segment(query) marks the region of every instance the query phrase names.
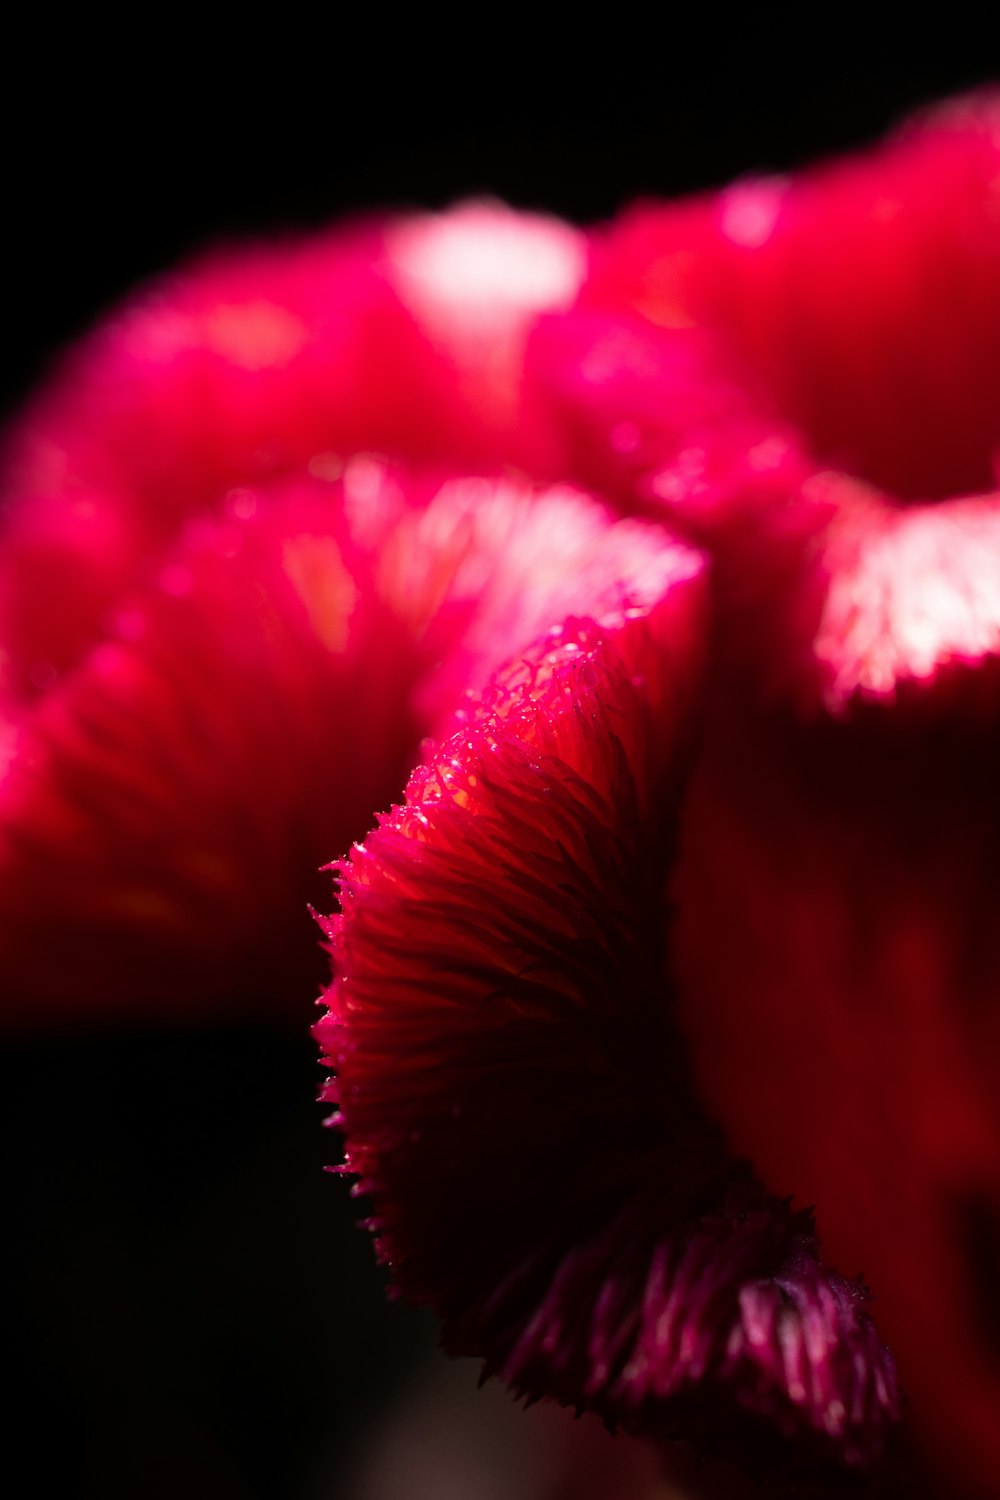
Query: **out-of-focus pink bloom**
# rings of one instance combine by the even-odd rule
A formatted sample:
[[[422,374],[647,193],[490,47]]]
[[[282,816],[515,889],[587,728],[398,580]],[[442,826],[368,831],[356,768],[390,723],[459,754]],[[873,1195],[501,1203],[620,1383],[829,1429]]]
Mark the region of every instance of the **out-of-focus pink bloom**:
[[[99,638],[120,595],[156,570],[187,517],[220,513],[231,490],[306,471],[326,477],[349,455],[370,450],[453,473],[489,471],[506,464],[542,478],[558,470],[547,434],[525,404],[521,375],[522,351],[536,318],[571,304],[587,268],[587,242],[567,224],[485,202],[466,204],[445,215],[410,216],[272,244],[215,251],[142,292],[80,344],[8,435],[2,487],[8,511],[0,556],[0,639],[4,644],[1,687],[15,699],[32,698]]]
[[[510,648],[583,607],[616,608],[632,588],[653,586],[659,575],[654,527],[615,519],[596,503],[569,489],[534,490],[514,481],[420,479],[356,458],[340,480],[301,479],[231,493],[223,514],[190,521],[151,582],[120,601],[114,626],[73,671],[12,720],[0,804],[0,949],[7,1020],[120,1012],[143,1017],[237,1006],[277,1011],[318,983],[321,958],[306,905],[327,887],[317,872],[332,851],[346,846],[404,782],[423,735],[436,729],[465,687],[482,681]]]
[[[0,955],[6,1019],[211,1010],[226,995],[272,1007],[295,988],[298,970],[318,977],[316,945],[305,902],[319,891],[316,870],[403,786],[423,733],[511,648],[598,595],[617,598],[641,551],[602,507],[568,491],[543,493],[522,478],[450,481],[465,473],[555,472],[550,440],[526,410],[520,367],[532,323],[571,302],[588,265],[585,238],[569,226],[483,201],[440,215],[410,215],[263,246],[215,251],[137,295],[74,350],[5,437],[0,555]],[[394,456],[396,470],[364,455],[372,449]]]
[[[750,178],[719,193],[676,204],[639,204],[591,239],[591,270],[569,318],[544,318],[533,340],[529,365],[540,386],[557,394],[564,420],[576,430],[576,466],[602,475],[605,486],[661,499],[702,529],[717,524],[731,495],[788,462],[790,448],[806,470],[831,469],[858,477],[904,503],[993,490],[997,472],[995,331],[1000,321],[1000,239],[996,224],[997,103],[987,94],[946,106],[909,122],[881,148],[791,177]],[[551,345],[558,338],[565,353],[554,359]]]

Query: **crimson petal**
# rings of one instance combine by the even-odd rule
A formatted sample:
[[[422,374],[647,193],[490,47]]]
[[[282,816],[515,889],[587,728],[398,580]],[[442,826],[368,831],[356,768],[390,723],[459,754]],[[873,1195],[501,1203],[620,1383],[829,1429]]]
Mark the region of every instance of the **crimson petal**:
[[[606,623],[570,622],[504,673],[408,784],[407,796],[339,866],[342,914],[327,921],[336,974],[317,1035],[337,1074],[327,1090],[347,1137],[346,1167],[374,1198],[377,1245],[401,1290],[441,1314],[448,1348],[477,1356],[527,1397],[550,1396],[659,1437],[685,1436],[702,1448],[793,1471],[825,1465],[864,1471],[885,1461],[899,1407],[892,1366],[862,1308],[864,1290],[821,1266],[810,1219],[762,1191],[747,1167],[733,1163],[694,1099],[670,1000],[667,890],[697,694],[705,589],[688,562],[657,605]]]
[[[716,250],[704,284],[685,283],[723,349],[746,360],[749,386],[765,392],[790,438],[759,467],[729,460],[726,485],[715,489],[718,596],[714,695],[703,757],[692,782],[676,890],[683,1021],[705,1101],[772,1188],[817,1202],[832,1255],[865,1271],[879,1289],[878,1326],[891,1343],[916,1414],[915,1428],[953,1489],[995,1496],[1000,1475],[998,1325],[992,1284],[1000,1200],[1000,1126],[997,1115],[996,766],[1000,664],[1000,496],[996,493],[998,280],[997,175],[1000,168],[1000,107],[989,95],[915,121],[877,152],[778,184],[744,185],[723,196],[715,210]],[[696,485],[725,463],[703,453],[700,476],[665,470],[656,481],[662,499],[690,513]]]
[[[114,634],[31,709],[9,718],[8,762],[0,791],[0,958],[5,976],[5,1018],[36,1022],[123,1011],[137,1017],[255,1006],[274,1012],[320,981],[320,956],[306,904],[320,898],[319,865],[361,832],[371,812],[399,791],[424,735],[450,717],[465,688],[483,683],[500,658],[585,601],[612,612],[646,603],[676,563],[677,547],[654,528],[614,520],[600,505],[570,490],[535,491],[511,481],[418,479],[359,458],[338,482],[301,481],[268,491],[240,489],[221,518],[192,523],[154,583],[121,606]]]

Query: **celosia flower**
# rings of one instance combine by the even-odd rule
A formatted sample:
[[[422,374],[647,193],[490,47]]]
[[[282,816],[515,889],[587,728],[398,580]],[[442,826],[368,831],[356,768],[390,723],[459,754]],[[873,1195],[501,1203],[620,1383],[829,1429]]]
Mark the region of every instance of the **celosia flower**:
[[[338,1073],[330,1089],[348,1138],[347,1166],[375,1198],[378,1245],[402,1289],[440,1312],[449,1348],[478,1356],[526,1396],[550,1396],[659,1437],[686,1436],[702,1448],[794,1471],[799,1465],[868,1469],[884,1461],[899,1408],[892,1366],[863,1310],[864,1291],[821,1265],[810,1216],[767,1194],[744,1165],[734,1164],[692,1092],[685,1044],[676,1024],[666,924],[680,800],[691,747],[704,636],[704,576],[696,558],[677,550],[660,597],[632,600],[617,618],[568,624],[499,675],[410,782],[406,798],[340,866],[342,914],[328,923],[337,975],[318,1034]]]
[[[533,330],[526,370],[559,423],[572,468],[626,503],[657,505],[716,554],[707,714],[686,788],[677,717],[662,719],[663,679],[680,657],[659,647],[637,668],[635,627],[573,625],[508,670],[411,780],[406,797],[340,867],[343,912],[329,923],[335,976],[320,1037],[333,1064],[350,1168],[374,1197],[377,1241],[401,1288],[440,1311],[450,1346],[479,1354],[524,1393],[554,1395],[651,1432],[754,1447],[769,1424],[788,1462],[820,1453],[860,1469],[884,1456],[897,1407],[888,1363],[859,1306],[859,1289],[823,1269],[808,1229],[782,1195],[816,1205],[825,1245],[837,1265],[864,1268],[916,1413],[918,1437],[957,1491],[1000,1493],[1000,1386],[995,1288],[1000,1159],[996,1105],[995,760],[1000,722],[1000,500],[996,496],[996,349],[1000,326],[1000,110],[987,98],[917,121],[877,153],[791,180],[742,183],[715,198],[641,212],[611,229],[575,309]],[[778,1198],[727,1167],[710,1117]]]
[[[1000,325],[1000,125],[989,100],[917,125],[871,158],[631,215],[596,237],[486,204],[209,258],[138,300],[84,344],[9,436],[0,566],[0,699],[6,769],[0,793],[0,956],[8,1018],[283,1007],[314,973],[306,902],[322,903],[316,872],[409,782],[405,797],[340,867],[343,910],[327,924],[337,966],[321,1040],[335,1065],[350,1168],[375,1198],[378,1241],[401,1289],[439,1310],[451,1348],[477,1354],[525,1395],[550,1395],[657,1438],[679,1437],[780,1474],[882,1475],[895,1455],[900,1407],[888,1333],[928,1442],[961,1484],[997,1494],[996,1155],[993,876],[1000,501],[970,496],[995,484],[995,344]],[[812,1200],[834,1264],[876,1285],[877,1332],[861,1284],[820,1258]]]

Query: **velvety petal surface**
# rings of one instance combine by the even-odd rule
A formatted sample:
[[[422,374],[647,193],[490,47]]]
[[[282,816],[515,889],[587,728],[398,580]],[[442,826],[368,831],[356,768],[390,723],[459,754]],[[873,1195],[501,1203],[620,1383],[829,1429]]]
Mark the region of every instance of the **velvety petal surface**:
[[[336,481],[309,480],[234,492],[224,515],[191,521],[153,583],[120,605],[113,634],[31,708],[9,718],[8,760],[0,790],[0,946],[7,1016],[28,1020],[121,1011],[134,1015],[305,1004],[320,975],[318,942],[306,906],[325,889],[317,868],[364,830],[372,809],[399,794],[421,741],[516,646],[584,604],[614,611],[657,595],[677,549],[656,528],[614,519],[597,503],[569,490],[536,491],[511,481],[418,478],[360,458]]]
[[[339,866],[342,913],[327,922],[336,973],[318,1036],[337,1073],[327,1092],[348,1140],[345,1168],[374,1199],[373,1231],[398,1288],[441,1314],[449,1349],[478,1356],[522,1394],[596,1410],[615,1423],[791,1473],[870,1472],[886,1460],[900,1406],[892,1366],[863,1310],[864,1289],[822,1266],[810,1218],[764,1192],[746,1166],[733,1163],[691,1092],[685,1044],[675,1024],[670,976],[668,883],[675,850],[676,819],[701,689],[705,589],[698,558],[679,550],[662,598],[603,621],[572,620],[499,675],[411,779],[405,797]]]
[[[6,512],[0,556],[0,639],[4,644],[2,687],[10,697],[34,699],[107,628],[116,598],[154,572],[187,516],[220,512],[229,490],[309,469],[322,477],[341,468],[345,456],[371,449],[457,471],[512,464],[544,477],[557,472],[546,433],[525,405],[521,387],[522,350],[534,319],[571,301],[587,266],[584,236],[556,220],[514,212],[498,204],[471,203],[442,214],[386,219],[274,243],[215,250],[141,291],[74,349],[9,432],[0,483]]]

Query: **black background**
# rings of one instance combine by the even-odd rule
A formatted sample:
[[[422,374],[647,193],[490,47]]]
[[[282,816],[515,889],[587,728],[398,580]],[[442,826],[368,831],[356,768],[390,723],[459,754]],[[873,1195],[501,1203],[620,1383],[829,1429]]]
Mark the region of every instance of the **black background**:
[[[615,6],[595,21],[567,11],[564,29],[480,6],[448,21],[431,13],[401,31],[391,16],[317,22],[280,10],[259,23],[242,14],[210,42],[197,26],[159,10],[101,36],[91,17],[68,25],[47,17],[8,53],[3,178],[5,325],[0,402],[14,406],[57,349],[133,284],[210,239],[321,221],[364,205],[439,205],[480,191],[589,222],[640,193],[679,194],[758,168],[781,169],[873,138],[912,107],[1000,75],[1000,49],[950,9],[931,23],[855,21],[829,7],[640,19]],[[318,1076],[309,1039],[237,1027],[155,1034],[138,1025],[121,1033],[37,1035],[9,1041],[0,1059],[5,1155],[7,1369],[16,1387],[8,1455],[29,1462],[16,1494],[296,1500],[319,1494],[320,1476],[344,1474],[366,1429],[432,1336],[422,1318],[386,1305],[344,1186],[320,1170],[336,1153],[312,1101]]]
[[[130,29],[101,34],[95,21],[38,22],[37,33],[7,55],[3,189],[7,296],[3,395],[12,402],[57,348],[132,285],[208,240],[316,222],[365,206],[443,206],[464,194],[489,191],[521,207],[539,207],[585,222],[601,219],[640,193],[677,195],[759,168],[782,169],[872,139],[917,105],[999,76],[1000,37],[953,4],[923,19],[871,5],[860,20],[849,8],[821,5],[663,8],[641,20],[620,4],[595,20],[569,11],[561,27],[543,8],[528,19],[484,6],[448,21],[431,11],[420,19],[271,17],[265,26],[243,17],[223,38],[157,11]]]

